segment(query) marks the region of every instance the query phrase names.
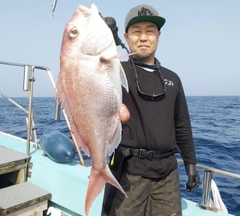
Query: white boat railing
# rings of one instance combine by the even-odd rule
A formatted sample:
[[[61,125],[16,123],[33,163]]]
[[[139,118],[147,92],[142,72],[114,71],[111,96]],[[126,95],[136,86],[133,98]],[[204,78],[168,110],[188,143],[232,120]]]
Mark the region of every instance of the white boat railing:
[[[32,106],[33,90],[33,82],[35,81],[34,74],[35,69],[43,70],[46,71],[52,84],[54,91],[55,89],[55,83],[52,75],[49,68],[47,67],[32,65],[28,64],[24,64],[8,62],[0,61],[0,64],[4,65],[22,67],[24,68],[23,91],[28,91],[28,103],[29,101],[28,108],[28,112],[27,110],[28,115],[27,128],[27,138],[26,153],[29,157],[30,153],[30,144],[33,118]],[[73,143],[74,143],[80,159],[80,164],[85,165],[82,155],[76,142],[73,136],[72,137],[73,141]],[[71,129],[70,124],[64,110],[62,109],[67,125],[72,136],[72,130]],[[55,119],[57,120],[59,119],[60,105],[56,103],[56,107],[57,115],[55,112]],[[21,105],[16,105],[16,102],[12,104],[14,104],[21,109],[23,109],[19,107]],[[8,100],[12,103],[12,101],[9,97]],[[1,96],[3,95],[2,93]]]
[[[213,177],[213,175],[214,173],[230,177],[238,179],[240,179],[240,174],[238,174],[226,171],[203,165],[200,164],[196,164],[196,168],[203,170],[204,170],[203,184],[202,195],[202,200],[200,205],[198,205],[202,208],[207,209],[209,208],[211,189],[211,184]],[[177,162],[180,164],[184,164],[183,160],[179,159],[177,159]]]
[[[33,114],[32,112],[32,116],[31,125],[29,127],[31,128],[30,131],[30,139],[34,140],[33,141],[37,146],[38,148],[38,141],[36,132],[37,126],[36,128]],[[21,110],[25,112],[28,116],[29,113],[28,110],[27,110],[15,101],[10,98],[6,95],[1,92],[0,91],[0,96],[1,96],[7,100],[11,103],[13,104]],[[27,129],[28,129],[29,120],[27,116],[26,121]]]
[[[50,70],[46,67],[39,66],[26,64],[22,64],[16,63],[6,62],[0,61],[0,64],[11,66],[23,67],[24,69],[24,70],[23,90],[28,92],[28,108],[27,115],[28,113],[27,128],[27,136],[26,153],[29,157],[30,153],[30,144],[32,128],[33,116],[32,106],[33,90],[33,82],[35,81],[34,74],[35,69],[44,70],[50,72]],[[7,99],[11,102],[13,101],[11,99]],[[17,107],[20,107],[20,105],[17,105]],[[15,105],[16,105],[16,103],[12,103]],[[52,78],[51,76],[50,80]]]
[[[211,171],[213,173],[215,173],[230,177],[240,179],[240,174],[237,174],[230,172],[218,169],[216,169],[212,167],[207,166],[199,164],[196,164],[196,166],[197,168],[202,170]],[[184,164],[183,160],[179,159],[177,159],[178,163],[180,164]]]

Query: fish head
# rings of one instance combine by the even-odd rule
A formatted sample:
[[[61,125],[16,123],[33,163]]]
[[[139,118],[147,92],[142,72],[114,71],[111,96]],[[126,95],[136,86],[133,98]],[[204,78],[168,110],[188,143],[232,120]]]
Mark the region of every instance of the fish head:
[[[71,53],[71,57],[76,56],[74,57],[79,58],[79,55],[89,55],[94,56],[99,55],[105,50],[115,44],[113,36],[111,31],[103,19],[100,15],[97,7],[93,3],[90,8],[84,7],[86,6],[79,5],[77,9],[70,20],[65,27],[62,44],[62,53],[66,54],[67,53]]]

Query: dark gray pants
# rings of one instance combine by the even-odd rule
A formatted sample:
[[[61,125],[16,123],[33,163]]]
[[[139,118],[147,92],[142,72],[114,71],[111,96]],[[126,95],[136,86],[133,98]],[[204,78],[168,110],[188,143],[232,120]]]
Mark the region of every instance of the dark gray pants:
[[[127,194],[128,198],[124,198],[126,197],[117,189],[115,195],[112,199],[112,204],[108,216],[178,216],[182,216],[181,203],[179,176],[178,170],[174,170],[174,171],[170,173],[168,177],[162,180],[150,179],[123,173],[121,178],[119,182]],[[103,211],[102,216],[107,216]]]

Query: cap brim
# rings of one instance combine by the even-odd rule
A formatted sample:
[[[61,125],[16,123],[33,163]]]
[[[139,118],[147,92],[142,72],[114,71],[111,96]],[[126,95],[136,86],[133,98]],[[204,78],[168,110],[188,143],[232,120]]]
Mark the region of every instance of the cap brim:
[[[125,30],[127,33],[127,29],[132,25],[139,22],[151,22],[157,25],[159,30],[160,30],[165,23],[166,20],[162,17],[158,16],[137,16],[139,17],[134,17],[134,18],[130,20]]]

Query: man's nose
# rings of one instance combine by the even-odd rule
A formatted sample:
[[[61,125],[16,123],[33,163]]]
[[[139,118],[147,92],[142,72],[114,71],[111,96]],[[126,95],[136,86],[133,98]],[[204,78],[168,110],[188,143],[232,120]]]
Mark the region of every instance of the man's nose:
[[[147,39],[147,35],[144,33],[143,32],[140,36],[140,40],[142,41],[146,41]]]

